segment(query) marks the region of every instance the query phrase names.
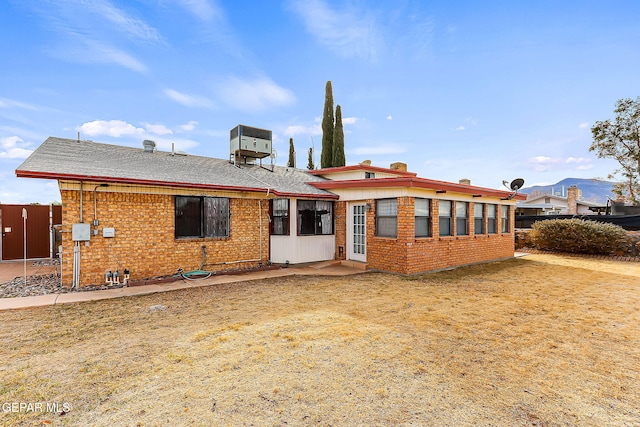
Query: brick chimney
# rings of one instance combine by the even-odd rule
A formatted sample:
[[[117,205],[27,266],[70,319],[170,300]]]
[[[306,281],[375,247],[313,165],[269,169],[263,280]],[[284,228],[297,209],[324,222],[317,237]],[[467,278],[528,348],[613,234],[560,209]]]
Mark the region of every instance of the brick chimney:
[[[578,208],[577,203],[580,195],[580,191],[577,186],[573,185],[574,186],[569,187],[567,191],[568,215],[578,215]]]
[[[390,169],[393,170],[401,171],[405,172],[407,171],[407,167],[406,163],[400,162],[395,162],[390,165]]]

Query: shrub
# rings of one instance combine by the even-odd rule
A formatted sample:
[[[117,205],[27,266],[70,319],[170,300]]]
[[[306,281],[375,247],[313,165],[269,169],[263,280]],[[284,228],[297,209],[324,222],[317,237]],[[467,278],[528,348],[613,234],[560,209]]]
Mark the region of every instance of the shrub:
[[[531,240],[537,249],[575,253],[598,254],[610,254],[627,250],[628,241],[625,230],[619,226],[612,224],[580,219],[556,219],[539,221],[532,225]]]

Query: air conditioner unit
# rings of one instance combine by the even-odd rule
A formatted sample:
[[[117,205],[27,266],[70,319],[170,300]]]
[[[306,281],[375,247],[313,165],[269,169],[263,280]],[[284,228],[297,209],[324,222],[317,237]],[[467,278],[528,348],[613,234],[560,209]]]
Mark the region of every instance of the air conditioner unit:
[[[251,127],[243,125],[239,125],[230,130],[230,155],[238,159],[261,159],[272,155],[272,131],[268,130]]]

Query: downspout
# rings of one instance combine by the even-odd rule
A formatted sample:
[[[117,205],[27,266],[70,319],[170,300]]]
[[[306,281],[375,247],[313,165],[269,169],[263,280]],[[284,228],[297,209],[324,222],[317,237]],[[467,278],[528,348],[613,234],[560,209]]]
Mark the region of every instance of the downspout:
[[[83,183],[84,182],[80,181],[80,188],[79,211],[79,222],[82,223],[83,223]]]
[[[261,201],[259,198],[259,230],[260,228],[259,239],[260,258],[260,262],[262,262],[263,254],[263,231],[262,214]]]

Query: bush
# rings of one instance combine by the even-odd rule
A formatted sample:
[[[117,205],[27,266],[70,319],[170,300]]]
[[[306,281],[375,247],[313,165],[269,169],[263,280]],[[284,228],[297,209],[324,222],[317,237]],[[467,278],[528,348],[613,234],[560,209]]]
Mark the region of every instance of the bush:
[[[609,254],[627,251],[628,241],[625,230],[619,226],[612,224],[580,219],[555,219],[535,222],[532,226],[531,240],[537,249],[565,252],[593,254]]]

